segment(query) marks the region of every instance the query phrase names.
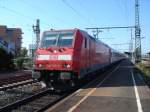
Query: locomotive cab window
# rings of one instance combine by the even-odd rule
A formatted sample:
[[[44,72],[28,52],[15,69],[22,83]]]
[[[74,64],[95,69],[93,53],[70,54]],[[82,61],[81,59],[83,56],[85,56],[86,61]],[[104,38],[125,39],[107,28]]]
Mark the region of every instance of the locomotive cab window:
[[[71,33],[67,33],[69,34],[60,34],[59,37],[57,45],[60,46],[68,46],[72,45],[73,38],[73,34]]]
[[[45,47],[48,48],[46,47],[57,46],[71,46],[73,41],[73,32],[56,32],[54,33],[48,32],[44,34],[41,42],[41,47]]]
[[[55,46],[56,44],[57,38],[57,34],[47,34],[46,36],[45,34],[42,40],[41,47],[46,47],[46,48],[50,46]]]

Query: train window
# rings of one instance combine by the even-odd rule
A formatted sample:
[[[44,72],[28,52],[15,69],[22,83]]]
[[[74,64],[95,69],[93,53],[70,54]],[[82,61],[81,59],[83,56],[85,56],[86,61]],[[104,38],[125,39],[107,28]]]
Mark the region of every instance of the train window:
[[[73,35],[73,33],[66,33],[64,34],[60,34],[59,37],[57,45],[60,46],[68,46],[72,45]]]
[[[68,46],[72,45],[73,37],[73,32],[57,32],[53,33],[49,32],[45,34],[42,39],[41,43],[41,47],[47,47],[45,48],[52,46]]]
[[[87,48],[87,39],[85,37],[85,48]]]
[[[56,34],[47,34],[49,35],[44,35],[43,39],[42,40],[41,47],[46,47],[46,48],[50,46],[55,46],[56,44],[57,39],[58,35]]]

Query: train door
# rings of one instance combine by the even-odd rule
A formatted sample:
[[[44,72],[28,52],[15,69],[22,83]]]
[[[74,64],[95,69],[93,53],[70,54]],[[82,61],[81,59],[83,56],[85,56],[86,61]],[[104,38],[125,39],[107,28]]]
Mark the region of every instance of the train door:
[[[85,70],[86,73],[89,72],[89,40],[86,36],[84,43],[85,53],[85,62],[84,60],[85,64],[86,70],[85,68],[86,72]]]
[[[86,46],[86,62],[87,72],[91,71],[90,70],[90,42],[89,38],[86,38],[85,42]]]
[[[109,49],[109,65],[111,63],[112,57],[112,53],[110,47]]]
[[[92,57],[93,59],[92,54],[92,41],[90,37],[89,40],[89,69],[91,72],[92,68]]]

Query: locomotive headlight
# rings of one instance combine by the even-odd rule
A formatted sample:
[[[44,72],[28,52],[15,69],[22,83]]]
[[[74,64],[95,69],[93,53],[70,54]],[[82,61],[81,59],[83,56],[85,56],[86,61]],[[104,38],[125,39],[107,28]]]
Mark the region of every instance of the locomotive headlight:
[[[70,68],[72,66],[68,64],[64,64],[65,69],[66,68]]]
[[[41,64],[39,64],[39,67],[42,68],[44,66]]]
[[[38,67],[40,68],[44,68],[44,65],[43,64],[39,64]]]
[[[67,63],[67,68],[70,68],[72,66],[68,64]]]

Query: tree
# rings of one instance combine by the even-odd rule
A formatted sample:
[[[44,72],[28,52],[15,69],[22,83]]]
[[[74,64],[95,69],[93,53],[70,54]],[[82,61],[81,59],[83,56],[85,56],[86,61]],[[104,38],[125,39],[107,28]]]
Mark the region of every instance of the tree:
[[[26,57],[27,55],[28,50],[24,47],[21,49],[20,56],[21,57]]]
[[[18,69],[22,69],[23,67],[24,59],[27,55],[28,50],[24,47],[25,48],[21,48],[20,54],[18,58],[16,60],[17,67]]]

